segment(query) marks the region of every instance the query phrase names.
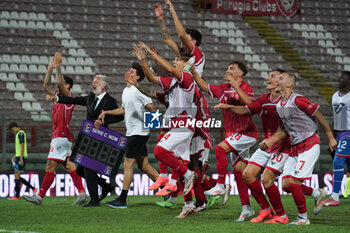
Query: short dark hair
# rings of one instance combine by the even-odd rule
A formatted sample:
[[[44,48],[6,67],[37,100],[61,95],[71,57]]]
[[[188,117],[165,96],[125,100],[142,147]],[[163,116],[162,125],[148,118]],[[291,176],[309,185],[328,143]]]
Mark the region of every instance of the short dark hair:
[[[345,74],[349,79],[350,77],[350,71],[343,71],[342,73]]]
[[[73,85],[73,81],[69,76],[65,75],[62,77],[64,77],[65,83],[70,85],[69,89],[71,89]]]
[[[276,70],[275,68],[272,72],[278,71],[276,72],[282,73],[280,74],[287,72],[285,70],[278,68]]]
[[[11,130],[13,129],[11,128],[18,127],[19,127],[17,123],[15,122],[10,122],[8,127],[10,131]]]
[[[187,62],[192,56],[191,54],[185,51],[180,51],[176,56],[176,57],[185,62]]]
[[[198,30],[194,29],[187,28],[185,31],[186,33],[190,35],[192,39],[196,40],[196,46],[198,46],[199,47],[201,43],[202,39],[202,35],[201,34]]]
[[[231,64],[228,65],[236,64],[241,71],[243,72],[243,76],[245,76],[248,72],[248,68],[245,62],[240,60],[235,60],[229,63]]]
[[[141,65],[139,63],[135,62],[132,63],[132,68],[136,70],[136,74],[140,77],[137,81],[139,82],[143,80],[145,76]]]

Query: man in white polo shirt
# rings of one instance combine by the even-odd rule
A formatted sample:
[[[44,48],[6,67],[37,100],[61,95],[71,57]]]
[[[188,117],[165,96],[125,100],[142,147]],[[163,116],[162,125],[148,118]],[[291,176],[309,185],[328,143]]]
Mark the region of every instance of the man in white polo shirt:
[[[127,194],[133,178],[133,167],[136,162],[140,170],[145,172],[154,182],[158,176],[157,172],[148,162],[146,144],[150,133],[149,129],[143,129],[143,113],[146,107],[150,111],[155,111],[155,108],[150,98],[143,94],[133,85],[127,82],[127,87],[124,88],[122,96],[122,107],[112,110],[102,112],[97,121],[104,121],[105,115],[125,115],[125,123],[127,131],[126,133],[127,139],[127,145],[124,162],[124,174],[122,191],[119,197],[115,200],[106,203],[106,205],[112,208],[127,208]],[[137,63],[133,63],[131,68],[125,75],[124,79],[126,80],[128,76],[132,76],[139,82],[144,79],[144,74],[141,66]]]

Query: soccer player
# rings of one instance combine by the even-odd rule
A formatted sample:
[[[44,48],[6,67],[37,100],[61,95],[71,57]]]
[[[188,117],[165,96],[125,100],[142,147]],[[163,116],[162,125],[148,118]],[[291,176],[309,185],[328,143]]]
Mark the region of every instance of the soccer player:
[[[140,170],[144,172],[154,181],[157,179],[158,175],[157,171],[148,163],[147,151],[146,144],[151,130],[143,128],[142,114],[146,108],[154,113],[156,111],[151,99],[142,93],[133,85],[126,81],[129,79],[135,79],[139,82],[144,79],[144,73],[141,66],[137,63],[133,63],[129,71],[126,73],[124,78],[127,83],[127,87],[124,88],[122,96],[122,107],[113,110],[105,111],[100,114],[99,119],[103,122],[106,115],[125,115],[126,135],[128,139],[124,162],[124,174],[122,191],[119,197],[115,200],[106,203],[107,206],[114,208],[127,208],[127,194],[133,178],[133,167],[136,162]]]
[[[195,58],[194,65],[199,75],[202,76],[205,63],[205,54],[201,51],[199,47],[201,43],[202,39],[202,35],[198,30],[194,29],[188,29],[190,28],[184,29],[182,24],[178,17],[174,7],[170,0],[166,0],[165,3],[169,6],[170,12],[173,18],[177,33],[182,43],[181,49],[178,44],[172,39],[169,33],[164,20],[163,12],[163,8],[160,3],[154,4],[154,11],[159,21],[162,35],[165,43],[177,54],[180,51],[185,51],[191,54]]]
[[[28,181],[21,177],[20,178],[20,173],[24,173],[25,171],[25,166],[27,159],[28,154],[27,153],[27,143],[25,131],[20,128],[16,122],[11,122],[8,127],[11,132],[15,135],[15,154],[11,160],[13,164],[15,172],[14,174],[15,176],[15,194],[16,195],[11,198],[8,199],[11,200],[19,200],[20,198],[20,183],[24,184],[28,187],[33,190],[33,193],[36,193],[36,188],[31,185]]]
[[[254,210],[250,207],[248,188],[242,176],[242,173],[246,167],[248,160],[247,150],[256,143],[258,136],[257,129],[250,115],[238,115],[226,109],[222,109],[224,119],[225,135],[226,139],[218,144],[215,150],[215,154],[217,159],[217,166],[218,178],[216,186],[204,193],[210,196],[222,195],[230,189],[225,184],[225,180],[227,172],[227,168],[228,164],[226,156],[227,153],[232,152],[231,159],[233,164],[235,177],[242,205],[242,211],[240,217],[235,221],[244,221],[255,214]],[[211,96],[219,99],[221,103],[235,105],[246,105],[252,103],[254,99],[254,96],[252,88],[247,82],[243,81],[243,77],[247,74],[248,70],[246,64],[241,61],[232,61],[228,66],[225,77],[226,83],[216,85],[208,84],[205,80],[201,79],[197,73],[192,69],[194,78],[197,84],[203,91],[208,92]]]
[[[328,143],[331,151],[335,150],[337,143],[327,122],[319,110],[319,105],[313,103],[305,97],[293,92],[296,83],[296,79],[295,75],[286,72],[281,74],[277,86],[277,90],[281,96],[281,101],[277,104],[276,109],[279,116],[282,121],[283,126],[290,136],[291,148],[286,166],[293,167],[290,176],[288,185],[283,184],[283,190],[292,194],[295,203],[299,213],[297,219],[290,223],[293,225],[306,225],[310,224],[307,213],[305,194],[312,196],[316,200],[315,205],[314,213],[318,214],[322,208],[322,192],[317,189],[313,189],[302,184],[304,180],[310,179],[315,164],[320,154],[320,140],[317,134],[317,120],[325,132],[328,139]],[[272,137],[263,140],[259,145],[260,148],[265,150],[278,141],[287,135],[279,127],[276,132]]]
[[[267,223],[281,223],[285,224],[289,221],[282,204],[280,194],[278,189],[274,182],[278,176],[282,173],[284,165],[288,157],[290,147],[289,138],[288,138],[278,142],[266,151],[259,149],[255,152],[249,160],[248,164],[243,173],[243,176],[253,196],[261,207],[261,211],[257,217],[251,220],[251,222],[261,222],[264,220],[274,218]],[[259,114],[262,121],[264,132],[264,138],[268,138],[273,135],[279,126],[280,119],[279,118],[276,111],[276,105],[281,99],[280,94],[276,92],[277,83],[281,74],[286,72],[280,69],[272,71],[267,80],[267,84],[266,89],[270,92],[265,94],[264,94],[251,103],[245,106],[235,106],[221,103],[215,106],[216,109],[226,109],[230,110],[236,114],[242,115],[247,114]],[[257,178],[258,174],[263,171],[262,182],[272,205],[277,215],[275,216],[265,196],[261,187],[261,183]]]
[[[340,204],[339,199],[339,194],[341,187],[342,182],[344,175],[344,163],[346,163],[348,171],[350,170],[350,71],[343,71],[337,80],[338,84],[338,90],[332,97],[332,103],[334,123],[334,129],[336,133],[338,144],[335,154],[333,162],[334,173],[333,180],[333,190],[331,195],[328,199],[324,201],[323,206],[336,206]],[[349,190],[343,194],[348,195]]]
[[[41,205],[43,199],[48,189],[49,189],[55,178],[55,172],[60,164],[64,165],[67,172],[71,175],[73,182],[79,193],[78,197],[73,204],[76,205],[82,205],[88,201],[88,197],[83,186],[81,177],[77,175],[74,163],[69,160],[71,152],[72,140],[73,140],[69,129],[69,126],[74,108],[74,104],[68,104],[54,103],[52,111],[52,123],[53,127],[52,134],[52,140],[50,145],[50,149],[45,170],[46,172],[39,193],[32,196],[24,196],[24,199],[37,205]],[[73,81],[70,77],[62,75],[60,66],[63,60],[62,53],[57,52],[50,63],[47,73],[44,80],[44,88],[49,96],[57,95],[58,96],[73,96],[70,92],[73,85]],[[51,83],[51,76],[54,68],[56,69],[57,86],[59,91],[56,94],[56,90]]]
[[[350,170],[348,167],[348,172],[346,174],[346,182],[343,194],[342,194],[341,198],[345,198],[346,199],[348,197],[350,189],[350,174],[349,170]],[[346,160],[349,161],[349,160],[350,159]]]
[[[196,177],[194,172],[189,170],[186,165],[180,162],[177,158],[181,158],[187,164],[190,160],[190,155],[189,151],[191,139],[194,133],[194,128],[187,124],[192,119],[194,119],[196,112],[196,106],[194,101],[195,89],[193,78],[191,74],[183,71],[191,55],[181,51],[175,58],[173,62],[173,66],[164,59],[152,51],[148,46],[141,42],[140,41],[139,45],[134,47],[134,52],[140,62],[145,73],[149,81],[156,84],[160,84],[162,88],[170,91],[169,96],[169,106],[164,116],[164,117],[170,124],[171,129],[160,141],[154,149],[154,154],[156,158],[178,172],[178,174],[184,176],[184,195],[188,194],[193,187],[193,183]],[[173,75],[172,77],[158,77],[153,74],[149,67],[145,58],[146,55],[143,50],[144,49],[159,62],[160,65]],[[179,216],[186,215],[187,212],[193,212],[193,205],[185,205],[185,206]],[[174,186],[177,184],[171,184]]]

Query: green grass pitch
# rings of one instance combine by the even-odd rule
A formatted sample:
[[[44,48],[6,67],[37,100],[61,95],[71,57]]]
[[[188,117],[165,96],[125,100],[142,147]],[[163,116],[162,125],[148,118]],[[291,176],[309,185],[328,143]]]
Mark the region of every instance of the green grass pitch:
[[[142,232],[181,233],[179,232],[202,233],[209,233],[214,232],[223,233],[230,232],[259,233],[266,232],[271,233],[288,232],[333,233],[350,232],[350,199],[341,200],[341,205],[337,207],[324,207],[321,213],[315,217],[313,213],[314,200],[310,197],[306,197],[309,217],[312,225],[306,226],[276,225],[246,222],[240,223],[235,222],[241,211],[239,196],[231,196],[226,206],[221,206],[221,198],[212,208],[183,219],[173,218],[180,213],[183,203],[183,199],[180,195],[175,209],[163,209],[153,204],[161,198],[154,196],[129,196],[127,209],[113,209],[104,205],[96,208],[86,208],[71,205],[75,199],[74,197],[46,197],[41,206],[36,206],[23,200],[11,201],[6,198],[0,199],[0,232],[70,232],[101,232],[105,233],[114,232],[123,232],[127,233]],[[297,211],[291,196],[281,196],[288,216],[291,221],[295,219]],[[251,198],[252,206],[258,213],[259,209],[255,201]],[[114,196],[109,196],[103,202],[113,200]]]

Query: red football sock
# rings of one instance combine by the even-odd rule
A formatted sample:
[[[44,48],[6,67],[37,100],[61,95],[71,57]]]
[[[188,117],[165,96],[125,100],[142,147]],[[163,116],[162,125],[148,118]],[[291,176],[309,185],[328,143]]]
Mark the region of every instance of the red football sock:
[[[166,165],[163,163],[159,161],[158,162],[160,171],[160,175],[161,173],[166,174],[168,172],[168,168],[167,165]]]
[[[81,177],[77,175],[76,170],[74,170],[74,171],[70,173],[70,175],[72,178],[73,182],[75,186],[78,190],[79,193],[84,192],[85,192],[85,190],[82,183],[82,179]]]
[[[160,146],[157,145],[154,150],[154,155],[157,159],[165,164],[171,168],[177,171],[179,174],[184,175],[188,169],[187,166],[180,162],[173,154],[173,153]]]
[[[237,187],[241,201],[242,206],[245,205],[250,205],[248,189],[248,187],[244,180],[242,176],[242,172],[237,171],[233,171],[233,172],[237,186]]]
[[[194,190],[196,201],[204,200],[202,201],[206,200],[206,196],[204,194],[204,189],[201,184],[201,173],[199,168],[195,169],[195,171],[198,177],[199,178],[195,179],[194,184],[193,190]]]
[[[249,184],[248,185],[248,186],[251,191],[252,196],[253,196],[261,208],[262,210],[266,209],[270,207],[268,202],[263,192],[263,191],[260,180],[256,179],[255,181]]]
[[[217,161],[216,166],[218,174],[218,176],[217,183],[221,184],[225,184],[225,180],[227,172],[228,160],[227,162],[226,152],[221,146],[217,146],[215,150],[215,153]]]
[[[289,187],[290,187],[293,198],[296,205],[299,213],[302,214],[307,212],[305,196],[303,191],[299,185],[293,183],[289,183]]]
[[[45,176],[42,183],[41,188],[38,194],[42,199],[45,195],[48,189],[49,189],[55,178],[55,174],[52,172],[47,172],[46,171]]]
[[[212,177],[209,177],[209,180],[211,187],[215,187],[217,183],[217,179],[213,179]]]
[[[288,192],[286,193],[291,193],[291,189],[289,183],[287,187],[282,187],[283,191]]]
[[[186,202],[193,201],[192,192],[189,192],[188,194],[184,196],[184,201]]]
[[[311,196],[313,191],[313,188],[307,186],[303,184],[301,184],[300,187],[304,193],[306,195]]]
[[[282,204],[281,199],[280,193],[276,185],[274,184],[273,183],[271,187],[265,188],[266,192],[267,196],[268,195],[270,202],[273,207],[275,211],[278,216],[281,216],[285,214],[284,208]]]
[[[204,189],[206,190],[210,190],[212,187],[210,183],[207,179],[208,178],[205,178],[202,183],[203,184],[201,184]]]
[[[180,177],[179,176],[175,169],[171,169],[171,179],[176,180]]]

